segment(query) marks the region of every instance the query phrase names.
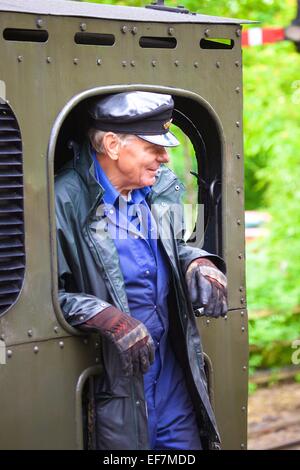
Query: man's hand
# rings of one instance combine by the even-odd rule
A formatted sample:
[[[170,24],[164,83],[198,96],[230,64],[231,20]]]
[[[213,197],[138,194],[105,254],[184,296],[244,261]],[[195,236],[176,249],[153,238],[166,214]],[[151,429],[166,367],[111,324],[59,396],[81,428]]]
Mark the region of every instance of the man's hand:
[[[109,339],[119,352],[122,368],[126,375],[135,375],[146,372],[154,361],[155,353],[155,347],[152,338],[145,325],[139,321],[121,311],[113,306],[109,306],[97,315],[86,322],[83,326],[84,329],[93,329],[100,332],[104,336]]]
[[[225,275],[209,260],[205,258],[197,258],[189,265],[185,275],[188,289],[194,309],[203,308],[203,315],[214,317],[225,316],[228,309],[227,304],[227,280]]]

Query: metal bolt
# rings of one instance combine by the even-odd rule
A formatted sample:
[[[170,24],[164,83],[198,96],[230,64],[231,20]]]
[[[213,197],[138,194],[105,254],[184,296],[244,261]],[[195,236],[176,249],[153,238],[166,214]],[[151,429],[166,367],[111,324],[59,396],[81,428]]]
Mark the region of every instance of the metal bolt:
[[[241,331],[244,332],[245,331],[245,327],[243,327],[245,326],[241,327]]]
[[[81,23],[80,26],[80,30],[82,31],[86,31],[87,27],[86,23]]]
[[[240,92],[240,87],[236,87],[235,90],[235,91],[238,95]]]
[[[240,226],[241,224],[241,220],[239,219],[238,218],[236,222],[237,224],[238,225]]]
[[[33,333],[33,332],[30,328],[27,333],[29,337],[32,337]]]
[[[64,348],[64,342],[62,341],[59,342],[59,347],[62,348]]]
[[[210,320],[208,318],[206,321],[206,324],[210,324]]]
[[[102,63],[102,60],[98,58],[96,62],[96,63],[99,67]]]
[[[244,289],[243,286],[240,286],[239,289],[240,292],[243,292]]]
[[[137,34],[138,30],[139,29],[135,26],[134,26],[131,31],[132,34],[135,35]]]
[[[240,445],[241,449],[244,449],[245,448],[245,444],[243,443],[241,443],[241,447]]]
[[[244,412],[246,411],[246,406],[242,406],[241,410]]]
[[[52,60],[51,57],[47,57],[46,60],[47,63],[51,63]]]
[[[243,257],[242,253],[241,252],[238,256],[239,259],[242,259]]]
[[[36,25],[38,28],[42,28],[44,24],[43,20],[40,18],[39,17],[36,21]]]
[[[74,58],[73,61],[73,62],[76,66],[79,62],[79,59],[78,58]]]
[[[131,66],[134,67],[135,67],[135,62],[133,59],[130,63]]]
[[[240,127],[240,122],[238,121],[236,121],[236,127],[240,128],[238,127]]]
[[[211,30],[207,29],[204,31],[204,35],[207,37],[209,37],[210,33],[210,31]]]
[[[238,29],[236,31],[236,36],[239,37],[241,36],[241,31],[242,30]]]
[[[156,67],[157,62],[155,61],[157,60],[152,60],[151,65],[154,67]]]
[[[11,358],[13,354],[12,350],[8,350],[7,353],[7,357],[10,358]]]
[[[21,55],[20,54],[17,58],[18,62],[22,62],[23,60],[23,56]]]
[[[228,316],[226,314],[224,317],[224,320],[227,320],[228,318]]]
[[[244,304],[245,303],[245,299],[242,297],[240,300],[241,304]]]
[[[216,67],[219,68],[221,67],[221,65],[220,61],[217,61],[216,63]]]
[[[179,66],[179,61],[177,60],[174,61],[175,66],[179,67],[177,66]]]
[[[36,355],[39,351],[39,347],[37,346],[36,345],[33,349],[33,350]]]
[[[241,311],[241,315],[243,318],[244,314],[244,311]]]
[[[124,26],[121,27],[121,31],[123,34],[127,33],[128,29],[128,27],[124,25]]]
[[[238,187],[236,190],[237,194],[240,194],[241,192],[241,188]]]
[[[200,67],[199,66],[198,62],[194,62],[194,67],[196,68]]]
[[[238,67],[239,67],[240,64],[239,61],[235,61],[235,66]]]
[[[127,66],[127,62],[126,61],[122,61],[122,67],[126,67]]]
[[[247,366],[243,366],[242,370],[243,368],[243,371],[247,371]]]
[[[240,154],[236,154],[237,159],[240,159],[241,157],[241,155]]]
[[[168,34],[171,36],[175,35],[174,34],[174,28],[170,27],[168,29]]]
[[[57,334],[59,330],[57,326],[54,327],[54,332]]]

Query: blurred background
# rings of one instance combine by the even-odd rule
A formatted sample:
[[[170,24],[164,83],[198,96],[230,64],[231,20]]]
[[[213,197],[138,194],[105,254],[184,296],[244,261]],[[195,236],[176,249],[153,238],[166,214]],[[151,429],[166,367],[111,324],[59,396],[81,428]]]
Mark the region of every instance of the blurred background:
[[[287,378],[294,387],[300,380],[300,352],[300,326],[300,108],[300,54],[293,42],[285,40],[268,44],[247,46],[243,47],[244,101],[245,202],[246,214],[247,295],[249,314],[250,370],[250,393],[254,392],[260,385],[269,386]],[[250,28],[264,27],[285,28],[297,17],[297,0],[227,0],[222,2],[214,0],[182,0],[183,5],[191,11],[211,15],[241,18],[258,21],[260,25],[251,25]],[[195,163],[189,143],[182,138],[185,159],[172,159],[175,172],[183,179],[187,187],[186,202],[195,202],[195,179],[188,171],[195,169]],[[151,0],[108,0],[104,1],[94,0],[94,3],[102,3],[132,6],[145,6]],[[165,5],[178,6],[179,0],[165,0]],[[252,413],[255,424],[256,416],[250,401],[250,419]],[[266,397],[262,396],[263,406],[266,406]],[[300,51],[300,35],[298,31],[298,46]],[[285,395],[279,393],[279,401]]]

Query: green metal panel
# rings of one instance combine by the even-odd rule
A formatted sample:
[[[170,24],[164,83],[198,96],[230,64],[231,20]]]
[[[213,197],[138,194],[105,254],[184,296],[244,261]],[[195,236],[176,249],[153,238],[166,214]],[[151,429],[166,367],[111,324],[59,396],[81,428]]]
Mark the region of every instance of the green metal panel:
[[[242,90],[242,69],[239,25],[206,23],[153,22],[121,20],[60,16],[44,16],[28,13],[2,12],[0,18],[0,88],[16,114],[23,139],[24,163],[25,234],[27,265],[24,285],[17,302],[0,320],[0,332],[13,355],[0,369],[0,387],[1,421],[4,427],[10,430],[7,435],[1,434],[0,448],[64,447],[73,449],[76,445],[76,433],[74,429],[74,397],[76,380],[85,368],[96,364],[94,348],[84,349],[81,336],[73,337],[71,327],[63,327],[55,313],[56,275],[53,206],[53,149],[56,134],[62,121],[57,120],[49,155],[47,151],[50,135],[57,117],[64,118],[62,111],[86,96],[101,92],[123,90],[128,86],[134,89],[153,89],[191,97],[209,109],[217,123],[223,151],[223,226],[224,254],[228,268],[230,313],[227,320],[211,321],[208,325],[204,319],[199,323],[207,354],[211,357],[214,374],[214,390],[217,418],[220,426],[225,448],[238,448],[245,443],[246,411],[241,411],[247,400],[247,336],[242,327],[246,328],[246,310],[241,317],[241,309],[245,304],[243,194]],[[6,41],[2,35],[4,28],[19,28],[38,29],[37,19],[44,21],[41,27],[49,32],[49,40],[45,43]],[[87,31],[115,34],[115,46],[76,45],[73,34],[82,30],[83,21]],[[139,46],[139,37],[144,36],[170,37],[171,33],[177,40],[177,47],[173,49],[144,49]],[[230,38],[236,42],[232,50],[203,50],[198,44],[203,37]],[[65,342],[64,349],[57,345],[61,339]],[[40,352],[34,354],[33,349],[37,344]],[[19,431],[10,439],[16,426]],[[70,392],[72,400],[65,399]]]

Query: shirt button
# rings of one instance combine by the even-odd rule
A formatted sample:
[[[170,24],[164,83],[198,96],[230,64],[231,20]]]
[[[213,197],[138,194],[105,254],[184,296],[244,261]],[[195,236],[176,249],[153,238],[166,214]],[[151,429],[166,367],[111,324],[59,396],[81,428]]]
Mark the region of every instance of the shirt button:
[[[159,340],[158,342],[157,340],[157,346],[161,345],[160,344]]]
[[[110,214],[113,214],[114,212],[113,208],[112,210],[111,208],[109,211]]]
[[[135,239],[139,239],[139,236],[137,235],[134,236]]]
[[[148,270],[147,271],[146,269],[145,274],[147,277],[150,273],[150,271]]]

